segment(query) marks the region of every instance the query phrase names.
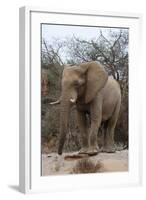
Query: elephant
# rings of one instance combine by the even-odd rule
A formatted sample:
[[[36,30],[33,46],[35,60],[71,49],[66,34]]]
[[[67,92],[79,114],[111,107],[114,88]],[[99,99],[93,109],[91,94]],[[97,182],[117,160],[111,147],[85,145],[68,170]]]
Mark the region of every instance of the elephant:
[[[108,75],[103,65],[95,61],[85,62],[78,65],[70,66],[65,67],[62,74],[61,87],[61,97],[56,102],[52,102],[51,105],[60,103],[60,130],[58,150],[58,154],[61,155],[63,150],[64,145],[67,132],[68,132],[69,115],[74,104],[77,112],[77,119],[80,135],[81,133],[81,148],[78,154],[82,154],[95,155],[101,151],[98,144],[97,139],[98,132],[101,125],[104,127],[104,139],[103,144],[102,151],[110,153],[115,152],[114,136],[114,132],[115,128],[117,122],[120,109],[121,101],[121,94],[120,87],[118,83],[115,79]],[[90,121],[90,128],[87,127],[87,122]]]

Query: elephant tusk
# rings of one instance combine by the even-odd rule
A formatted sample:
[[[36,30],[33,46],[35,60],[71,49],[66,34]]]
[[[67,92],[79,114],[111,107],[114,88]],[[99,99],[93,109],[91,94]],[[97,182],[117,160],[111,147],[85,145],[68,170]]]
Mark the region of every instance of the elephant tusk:
[[[72,98],[71,97],[70,102],[75,103],[76,101],[76,100]]]
[[[61,100],[60,99],[54,102],[48,103],[51,105],[53,105],[60,104]]]

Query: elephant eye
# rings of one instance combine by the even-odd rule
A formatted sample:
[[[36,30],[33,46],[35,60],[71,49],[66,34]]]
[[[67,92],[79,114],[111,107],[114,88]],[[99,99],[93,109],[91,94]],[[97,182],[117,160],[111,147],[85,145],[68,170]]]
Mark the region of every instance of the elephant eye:
[[[84,80],[80,79],[79,80],[75,80],[74,82],[74,86],[77,87],[78,87],[84,84]]]

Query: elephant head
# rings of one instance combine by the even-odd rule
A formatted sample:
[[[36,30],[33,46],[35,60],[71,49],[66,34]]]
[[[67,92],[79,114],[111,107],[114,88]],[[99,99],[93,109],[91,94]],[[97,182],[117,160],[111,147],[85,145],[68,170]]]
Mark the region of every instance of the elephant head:
[[[86,63],[83,63],[77,66],[67,67],[65,67],[62,76],[62,91],[60,101],[56,101],[61,103],[60,112],[60,136],[59,141],[58,154],[62,154],[62,150],[64,145],[66,134],[68,130],[68,125],[70,109],[76,102],[80,102],[81,99],[84,104],[87,104],[91,102],[95,98],[98,93],[104,86],[108,78],[108,76],[106,72],[103,67],[99,63],[95,62],[90,62]]]

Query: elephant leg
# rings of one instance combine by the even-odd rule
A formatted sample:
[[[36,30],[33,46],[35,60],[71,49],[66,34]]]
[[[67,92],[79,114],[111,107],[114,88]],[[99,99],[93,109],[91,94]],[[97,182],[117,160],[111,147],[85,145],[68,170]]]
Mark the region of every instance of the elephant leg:
[[[108,121],[107,123],[107,127],[105,131],[104,144],[103,152],[104,150],[104,152],[113,153],[115,152],[114,137],[114,133],[118,117],[120,108],[120,104],[118,101],[118,105],[117,103],[116,108],[112,116]]]
[[[108,121],[108,125],[106,130],[105,130],[104,145],[102,152],[103,150],[103,152],[114,153],[115,151],[114,141],[114,137],[115,123],[114,124],[112,119],[111,119]]]
[[[88,121],[86,115],[86,113],[85,112],[77,111],[77,117],[78,125],[81,136],[81,148],[79,152],[80,153],[87,153],[89,145],[89,138],[88,125]]]
[[[97,137],[98,144],[101,152],[103,151],[105,137],[106,133],[107,125],[107,121],[103,122],[102,122],[100,127],[99,130]]]
[[[90,140],[90,145],[88,150],[88,154],[91,155],[95,154],[96,153],[100,152],[99,147],[97,141],[97,137],[100,125],[101,125],[102,113],[102,100],[100,96],[93,100],[90,110],[91,124],[90,134],[89,135],[90,139],[89,142]]]

